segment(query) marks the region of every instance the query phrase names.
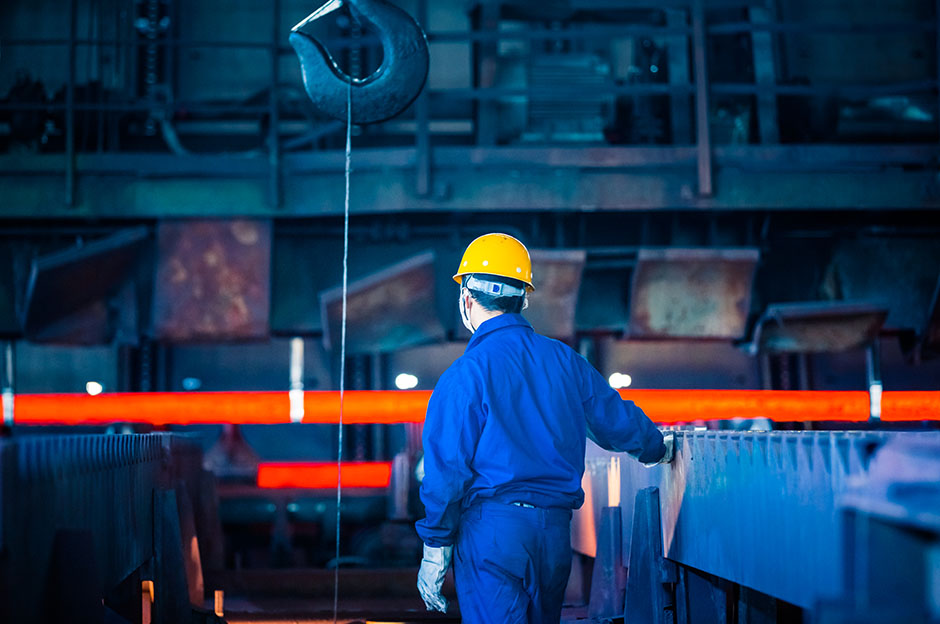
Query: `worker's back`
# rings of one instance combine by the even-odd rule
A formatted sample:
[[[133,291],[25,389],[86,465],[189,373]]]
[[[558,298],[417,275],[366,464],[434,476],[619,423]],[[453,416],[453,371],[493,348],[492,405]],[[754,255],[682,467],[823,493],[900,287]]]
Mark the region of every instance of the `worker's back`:
[[[442,376],[431,399],[425,425],[426,475],[422,490],[428,518],[417,525],[436,526],[441,516],[452,516],[482,500],[528,504],[544,508],[578,508],[584,499],[580,484],[584,466],[585,435],[590,435],[606,448],[630,452],[647,461],[655,461],[663,455],[662,438],[655,426],[631,402],[624,402],[593,367],[565,344],[536,334],[520,314],[504,314],[486,321],[475,333],[465,353]]]
[[[577,353],[563,343],[538,335],[520,315],[502,315],[485,323],[475,335],[466,353],[455,367],[459,380],[472,393],[470,402],[482,412],[482,426],[471,466],[475,476],[463,505],[469,506],[478,499],[493,499],[500,502],[520,502],[542,507],[577,508],[584,499],[580,484],[583,471],[586,430],[583,389],[589,385],[586,374],[590,368]]]

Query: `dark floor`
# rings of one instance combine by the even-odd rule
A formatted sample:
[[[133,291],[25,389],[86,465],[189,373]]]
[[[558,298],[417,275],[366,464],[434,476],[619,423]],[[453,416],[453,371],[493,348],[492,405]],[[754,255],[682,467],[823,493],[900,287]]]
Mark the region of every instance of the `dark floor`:
[[[234,598],[226,599],[224,611],[226,621],[230,624],[333,624],[332,599],[320,598],[316,599],[276,598],[271,597],[258,599]],[[455,608],[453,614],[428,613],[419,599],[394,599],[373,599],[340,601],[337,624],[412,624],[454,623],[461,621]],[[565,608],[562,619],[563,624],[587,620],[586,608],[581,607]]]

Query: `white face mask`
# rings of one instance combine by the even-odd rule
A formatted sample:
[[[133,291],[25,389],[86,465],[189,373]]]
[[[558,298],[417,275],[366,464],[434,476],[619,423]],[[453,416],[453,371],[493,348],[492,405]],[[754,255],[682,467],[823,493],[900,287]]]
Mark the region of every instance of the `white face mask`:
[[[471,334],[475,332],[470,320],[470,316],[465,303],[465,295],[466,289],[461,289],[458,304],[460,314],[463,324]]]

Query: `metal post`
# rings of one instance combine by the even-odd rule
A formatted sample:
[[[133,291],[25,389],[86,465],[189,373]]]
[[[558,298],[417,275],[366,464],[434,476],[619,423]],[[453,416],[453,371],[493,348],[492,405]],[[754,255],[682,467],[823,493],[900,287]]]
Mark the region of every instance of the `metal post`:
[[[420,197],[428,197],[431,192],[432,164],[430,134],[430,108],[428,88],[425,88],[419,96],[415,105],[416,127],[416,165],[417,169],[416,194]],[[420,25],[427,30],[428,14],[427,9],[428,5],[427,0],[418,0],[416,17]]]
[[[302,423],[304,415],[304,385],[303,381],[304,371],[304,339],[300,337],[291,338],[290,345],[290,363],[289,367],[290,379],[289,399],[290,419],[292,423]]]
[[[935,5],[935,41],[936,45],[935,54],[936,52],[935,64],[937,75],[937,85],[940,89],[940,0],[936,0]],[[940,97],[938,97],[937,109],[938,117],[938,140],[940,140]]]
[[[879,422],[881,419],[881,403],[883,387],[881,373],[880,342],[876,336],[869,345],[866,351],[866,367],[868,387],[870,402],[870,422]]]
[[[476,65],[476,86],[481,89],[495,86],[498,58],[498,40],[476,43],[475,61]],[[476,102],[477,113],[476,120],[477,145],[496,145],[498,115],[496,101],[484,99]],[[498,32],[501,6],[501,2],[486,2],[479,5],[479,30],[487,33]]]
[[[76,27],[77,11],[76,0],[70,0],[69,7],[68,67],[68,79],[66,91],[66,154],[65,173],[66,179],[65,200],[66,206],[75,206],[75,132],[74,107],[74,91],[75,85]]]
[[[370,355],[370,390],[384,390],[384,356],[382,353],[374,353]],[[387,427],[383,425],[372,425],[372,459],[384,461],[386,458],[386,439]]]
[[[688,87],[689,80],[688,35],[683,33],[678,35],[670,35],[667,39],[669,82],[670,86],[677,86]],[[672,139],[672,143],[676,145],[688,145],[691,141],[691,127],[689,97],[687,93],[672,93],[670,97],[670,116]],[[687,27],[687,13],[683,10],[665,9],[667,23],[668,27]]]
[[[779,133],[777,119],[776,94],[768,89],[775,86],[775,69],[773,39],[771,32],[756,29],[751,31],[752,51],[756,84],[758,88],[757,103],[758,127],[761,144],[774,144],[779,143]],[[760,7],[755,6],[748,9],[751,23],[755,25],[772,23],[774,19],[770,8]]]
[[[281,163],[279,143],[279,117],[277,93],[279,72],[279,38],[280,0],[273,0],[272,5],[273,19],[271,49],[271,76],[269,98],[269,159],[270,195],[272,207],[276,209],[282,205],[281,181]]]
[[[712,171],[712,160],[710,134],[707,72],[706,57],[707,57],[704,0],[694,0],[692,7],[693,45],[695,82],[698,179],[699,195],[704,196],[709,196],[713,195]]]
[[[14,426],[14,415],[15,387],[14,382],[15,378],[14,369],[14,344],[12,340],[8,340],[4,344],[2,386],[3,425],[8,428]]]

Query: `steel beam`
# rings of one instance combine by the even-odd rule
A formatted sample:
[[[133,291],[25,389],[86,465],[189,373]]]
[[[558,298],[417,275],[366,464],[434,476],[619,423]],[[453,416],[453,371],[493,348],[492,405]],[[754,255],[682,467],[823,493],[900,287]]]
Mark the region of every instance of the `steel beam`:
[[[620,169],[689,168],[695,165],[696,148],[683,146],[665,147],[601,147],[577,148],[557,146],[507,146],[503,147],[440,147],[434,150],[430,161],[435,169],[451,169],[465,167],[506,169],[555,168],[615,170]],[[783,172],[796,170],[818,172],[821,176],[834,171],[868,170],[879,171],[889,167],[909,166],[915,168],[940,158],[940,146],[923,145],[720,145],[713,149],[716,165],[741,169]],[[80,154],[77,158],[78,169],[87,174],[151,177],[197,176],[207,178],[226,178],[263,177],[266,173],[267,161],[260,157],[233,157],[224,155],[106,154]],[[357,172],[366,171],[413,168],[421,162],[419,150],[411,147],[398,148],[360,148],[355,153]],[[345,155],[341,150],[311,153],[296,153],[284,155],[284,169],[292,175],[344,171]],[[0,155],[0,177],[62,172],[63,155]]]
[[[692,45],[693,50],[695,85],[696,132],[698,183],[698,195],[705,197],[713,195],[713,179],[709,105],[708,101],[709,91],[707,65],[706,19],[703,0],[693,0],[691,17],[693,30]]]
[[[66,88],[65,114],[66,120],[65,155],[65,205],[71,207],[75,205],[75,199],[76,152],[75,145],[75,100],[76,62],[75,58],[76,54],[75,34],[77,15],[77,0],[70,0],[68,9],[69,31],[68,47],[67,52],[68,76]]]
[[[714,197],[696,197],[693,171],[617,171],[506,167],[501,171],[455,169],[435,171],[437,192],[430,198],[415,197],[414,171],[358,171],[351,207],[352,214],[391,214],[403,212],[572,211],[644,211],[673,210],[768,211],[934,210],[940,206],[940,197],[928,192],[936,177],[929,172],[892,170],[879,174],[845,171],[825,174],[809,171],[765,172],[723,168],[714,176],[723,192]],[[212,180],[178,177],[163,179],[83,175],[81,199],[72,210],[63,206],[56,182],[62,176],[0,177],[0,218],[98,218],[129,219],[187,217],[303,217],[340,215],[342,210],[342,172],[311,176],[291,174],[285,184],[285,199],[282,211],[272,211],[264,178],[218,179]]]
[[[773,86],[776,82],[776,67],[773,35],[769,32],[755,30],[751,32],[755,80],[758,86]],[[760,92],[757,97],[758,128],[761,144],[775,144],[779,142],[779,135],[776,96],[767,92]],[[750,7],[749,12],[750,19],[755,26],[769,23],[772,19],[771,9],[766,7]]]

